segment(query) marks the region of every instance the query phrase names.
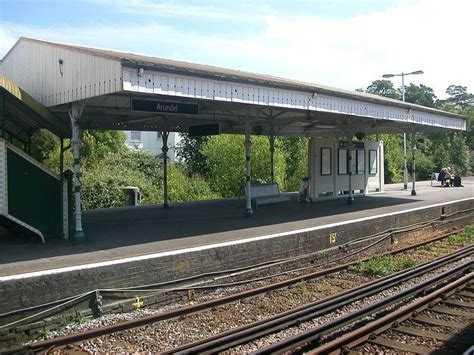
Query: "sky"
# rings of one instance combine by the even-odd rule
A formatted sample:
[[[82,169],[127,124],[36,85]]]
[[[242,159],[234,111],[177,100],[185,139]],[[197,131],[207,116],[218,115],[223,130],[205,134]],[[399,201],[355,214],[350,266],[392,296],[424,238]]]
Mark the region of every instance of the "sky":
[[[366,88],[372,81],[380,79],[384,73],[397,73],[423,70],[425,74],[406,76],[406,83],[422,84],[432,87],[439,98],[444,98],[446,89],[451,84],[466,86],[470,92],[474,92],[474,28],[473,23],[474,1],[470,0],[279,0],[200,0],[0,0],[0,57],[1,59],[21,36],[71,44],[118,50],[223,67],[300,80],[346,89]],[[396,87],[401,86],[401,78],[392,79]]]

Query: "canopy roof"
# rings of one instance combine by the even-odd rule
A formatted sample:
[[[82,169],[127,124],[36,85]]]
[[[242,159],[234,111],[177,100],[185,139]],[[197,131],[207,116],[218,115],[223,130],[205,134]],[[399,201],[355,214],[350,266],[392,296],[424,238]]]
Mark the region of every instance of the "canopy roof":
[[[80,125],[85,128],[101,129],[169,131],[186,132],[190,126],[211,123],[219,123],[221,133],[242,133],[247,120],[260,132],[273,132],[278,135],[305,136],[317,136],[338,135],[350,126],[366,134],[417,131],[466,130],[466,122],[464,117],[452,113],[378,96],[294,80],[236,70],[117,51],[50,42],[22,37],[0,62],[0,72],[5,73],[64,120],[69,120],[67,113],[70,103],[77,103],[84,106]],[[135,99],[155,101],[153,103],[198,105],[198,112],[142,112],[131,109]]]
[[[70,127],[65,121],[60,119],[19,87],[0,74],[0,97],[4,103],[3,111],[5,132],[15,137],[21,141],[26,143],[31,135],[37,130],[43,128],[47,129],[59,137],[70,137]]]

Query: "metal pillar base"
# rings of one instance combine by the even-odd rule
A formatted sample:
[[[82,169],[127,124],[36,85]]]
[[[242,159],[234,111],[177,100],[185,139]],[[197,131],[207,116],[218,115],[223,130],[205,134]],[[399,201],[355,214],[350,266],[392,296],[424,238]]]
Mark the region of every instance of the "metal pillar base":
[[[75,230],[74,235],[72,239],[72,242],[74,245],[83,244],[85,243],[85,235],[83,231],[82,230],[80,231],[76,231]]]
[[[253,215],[253,210],[251,208],[247,208],[245,211],[244,217],[247,218],[251,218]]]
[[[353,205],[355,200],[354,201],[354,197],[353,196],[349,196],[347,200],[347,204],[349,205]]]
[[[416,196],[417,194],[415,190],[412,190],[411,192],[411,196]]]

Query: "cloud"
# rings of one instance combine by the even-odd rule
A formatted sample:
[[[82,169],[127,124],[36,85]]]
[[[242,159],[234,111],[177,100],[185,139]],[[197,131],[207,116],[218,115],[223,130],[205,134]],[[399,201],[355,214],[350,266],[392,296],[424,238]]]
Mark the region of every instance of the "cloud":
[[[374,80],[380,79],[383,73],[409,72],[421,69],[426,74],[407,77],[406,83],[421,83],[433,87],[438,97],[443,97],[446,89],[450,84],[465,85],[472,92],[474,88],[474,71],[471,64],[473,55],[471,18],[474,8],[474,3],[468,0],[450,1],[426,0],[402,2],[397,6],[362,15],[341,18],[326,19],[310,14],[291,18],[274,12],[265,13],[263,6],[252,14],[258,18],[261,30],[251,33],[247,31],[230,30],[224,27],[219,31],[205,33],[197,28],[183,30],[183,17],[177,13],[181,7],[142,0],[135,0],[129,7],[119,3],[120,11],[128,11],[135,6],[136,11],[157,10],[167,11],[167,16],[176,17],[172,24],[147,17],[138,22],[121,23],[114,26],[97,25],[93,27],[62,27],[60,32],[54,27],[21,26],[10,23],[0,25],[0,56],[6,53],[18,36],[26,36],[81,45],[102,47],[233,68],[313,82],[352,90],[369,85]],[[183,13],[203,18],[227,18],[229,11],[212,3],[206,7],[190,6],[181,9]],[[240,17],[246,5],[236,11],[235,16]],[[400,78],[394,78],[394,86],[400,86]]]

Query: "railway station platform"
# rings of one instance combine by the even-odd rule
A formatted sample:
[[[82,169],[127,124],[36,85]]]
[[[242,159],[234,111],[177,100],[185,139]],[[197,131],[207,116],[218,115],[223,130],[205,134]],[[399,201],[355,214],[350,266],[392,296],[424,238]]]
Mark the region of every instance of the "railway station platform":
[[[429,181],[417,183],[417,196],[410,196],[410,191],[402,191],[399,184],[386,185],[384,193],[357,198],[355,205],[349,206],[344,199],[304,204],[296,202],[296,196],[291,204],[275,204],[259,208],[254,218],[246,219],[241,217],[242,206],[246,201],[237,199],[217,200],[175,204],[166,210],[159,206],[141,206],[88,211],[84,213],[84,227],[87,237],[86,245],[72,246],[69,241],[57,240],[41,244],[4,237],[0,241],[0,277],[32,273],[63,268],[81,268],[88,264],[110,262],[159,253],[194,250],[192,248],[213,247],[225,243],[238,243],[281,235],[290,235],[309,229],[324,227],[328,225],[349,224],[356,220],[363,220],[394,213],[426,208],[431,206],[470,198],[474,199],[474,178],[464,178],[462,188],[441,188],[438,182],[431,186]]]
[[[296,202],[271,205],[259,208],[252,219],[243,218],[242,209],[245,200],[233,199],[174,204],[166,210],[159,206],[147,206],[89,211],[83,214],[87,243],[73,247],[69,241],[57,240],[43,244],[2,237],[0,241],[0,300],[0,314],[52,302],[99,289],[118,289],[171,281],[205,273],[242,268],[266,262],[304,256],[312,253],[343,248],[359,239],[388,230],[441,219],[443,214],[459,216],[455,223],[474,223],[474,178],[464,178],[462,187],[443,188],[437,183],[431,187],[429,181],[417,183],[417,196],[411,196],[409,191],[401,191],[401,184],[387,185],[385,192],[357,198],[355,205],[347,205],[346,199],[342,199],[305,204]]]

